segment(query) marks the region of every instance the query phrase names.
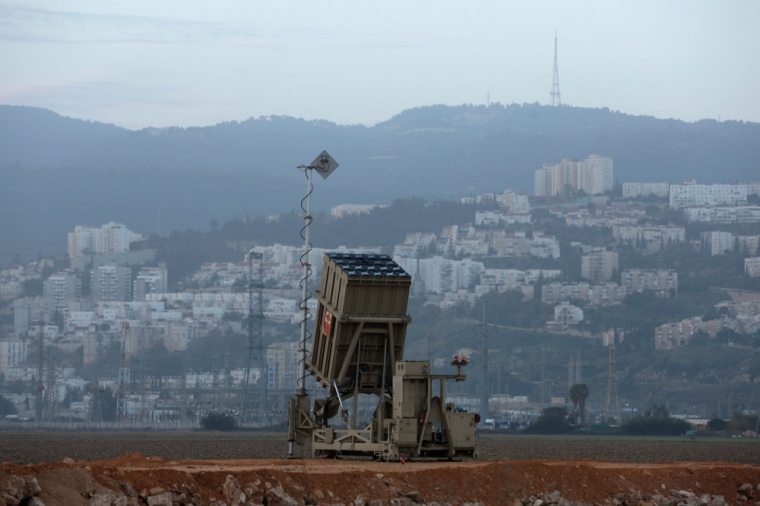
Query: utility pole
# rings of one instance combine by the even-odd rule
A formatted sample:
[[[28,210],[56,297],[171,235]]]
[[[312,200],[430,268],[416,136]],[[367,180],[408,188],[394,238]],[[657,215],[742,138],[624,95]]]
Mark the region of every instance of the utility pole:
[[[613,410],[614,418],[620,423],[620,408],[617,394],[616,381],[615,354],[615,343],[617,336],[617,330],[613,330],[613,339],[609,346],[608,371],[608,381],[606,397],[605,415],[608,421],[612,417],[611,410]]]
[[[540,374],[540,401],[542,410],[546,403],[546,366],[545,349],[542,348],[541,351]]]
[[[213,391],[212,398],[215,411],[220,411],[219,392],[219,373],[217,359],[216,354],[213,358],[213,384],[212,382]]]
[[[487,417],[489,413],[489,409],[488,402],[489,398],[488,379],[488,357],[487,336],[486,313],[486,304],[484,301],[483,308],[482,322],[480,332],[480,355],[481,355],[477,388],[481,405],[480,409],[482,414]]]
[[[147,414],[145,394],[145,378],[146,358],[145,351],[146,347],[145,336],[145,329],[141,326],[139,330],[139,340],[138,344],[139,348],[139,383],[140,407],[140,421],[147,421]]]
[[[35,389],[36,393],[35,398],[35,420],[38,424],[42,421],[43,411],[43,394],[44,390],[43,375],[44,347],[44,320],[41,315],[39,322],[38,343],[38,354],[37,377],[37,385]]]
[[[129,361],[127,353],[127,341],[129,334],[129,324],[127,320],[122,321],[122,336],[121,343],[120,364],[118,380],[117,405],[116,415],[119,422],[126,421],[128,414],[128,410],[127,406],[130,382],[130,372]]]
[[[55,421],[56,393],[55,385],[56,381],[55,372],[55,358],[52,346],[47,349],[47,370],[44,407],[44,419],[47,421]]]
[[[429,366],[431,371],[432,371],[433,367],[433,346],[434,340],[433,333],[429,331],[428,331],[427,335],[428,357]]]

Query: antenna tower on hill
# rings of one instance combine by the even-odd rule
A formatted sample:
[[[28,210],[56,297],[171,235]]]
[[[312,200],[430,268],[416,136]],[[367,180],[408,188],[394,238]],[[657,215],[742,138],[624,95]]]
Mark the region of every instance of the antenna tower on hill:
[[[555,30],[555,41],[554,62],[553,79],[551,95],[551,106],[562,106],[559,84],[558,66],[557,49],[557,35]]]

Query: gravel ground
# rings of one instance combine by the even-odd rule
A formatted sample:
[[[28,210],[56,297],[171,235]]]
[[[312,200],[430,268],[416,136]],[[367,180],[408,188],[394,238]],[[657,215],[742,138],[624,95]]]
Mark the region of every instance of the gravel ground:
[[[177,432],[107,433],[83,432],[30,432],[16,433],[0,432],[0,462],[23,464],[59,461],[67,457],[77,460],[91,460],[114,459],[129,453],[137,452],[146,456],[157,456],[166,460],[280,458],[286,457],[287,445],[284,434]],[[639,438],[604,437],[571,437],[501,436],[484,436],[480,441],[481,459],[533,460],[540,459],[574,460],[579,459],[646,463],[680,461],[721,461],[760,465],[760,441],[736,439]],[[308,448],[297,448],[297,455],[309,455]]]

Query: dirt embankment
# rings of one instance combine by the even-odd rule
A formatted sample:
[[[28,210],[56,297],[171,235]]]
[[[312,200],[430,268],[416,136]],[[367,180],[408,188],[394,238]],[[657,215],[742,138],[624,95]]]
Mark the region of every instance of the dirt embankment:
[[[0,467],[0,496],[9,504],[14,504],[13,490],[20,491],[16,504],[125,506],[130,505],[262,505],[336,504],[349,505],[422,504],[475,504],[519,506],[566,506],[572,503],[648,506],[760,504],[760,467],[740,464],[701,462],[638,464],[570,460],[562,461],[500,461],[382,463],[361,461],[299,460],[202,460],[168,461],[131,454],[116,460],[85,462],[68,459],[64,462],[22,466],[6,463]]]

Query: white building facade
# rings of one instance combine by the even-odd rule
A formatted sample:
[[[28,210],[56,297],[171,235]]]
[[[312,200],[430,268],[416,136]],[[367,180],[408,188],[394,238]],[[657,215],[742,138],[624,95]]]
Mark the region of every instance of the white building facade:
[[[687,180],[682,184],[670,185],[670,192],[669,204],[672,209],[681,209],[696,206],[714,206],[724,204],[732,206],[747,202],[747,184],[697,184],[695,180]]]

